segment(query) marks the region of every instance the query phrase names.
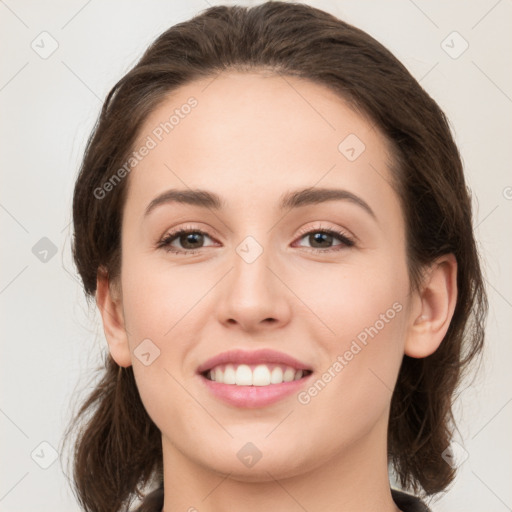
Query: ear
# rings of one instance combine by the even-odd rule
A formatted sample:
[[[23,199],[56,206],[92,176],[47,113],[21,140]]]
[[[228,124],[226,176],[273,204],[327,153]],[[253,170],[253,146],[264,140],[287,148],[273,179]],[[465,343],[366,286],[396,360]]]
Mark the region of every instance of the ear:
[[[96,303],[101,315],[105,335],[109,346],[110,352],[113,358],[119,366],[126,367],[131,366],[131,355],[124,320],[124,316],[122,304],[122,295],[119,287],[110,282],[108,273],[105,269],[99,268],[97,275]]]
[[[416,292],[411,311],[412,315],[405,346],[405,354],[411,357],[418,358],[426,357],[435,352],[443,340],[449,327],[455,309],[457,298],[457,262],[454,254],[448,254],[437,259],[426,271],[419,291]]]

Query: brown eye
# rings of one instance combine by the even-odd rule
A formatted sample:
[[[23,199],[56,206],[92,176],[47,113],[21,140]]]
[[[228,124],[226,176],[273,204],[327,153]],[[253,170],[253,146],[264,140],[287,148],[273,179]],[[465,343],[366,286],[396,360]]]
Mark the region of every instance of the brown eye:
[[[190,232],[183,234],[179,235],[177,239],[178,239],[183,248],[190,249],[195,249],[203,243],[204,243],[204,235],[199,232]]]
[[[309,248],[323,252],[334,251],[343,249],[345,247],[351,247],[354,245],[354,241],[352,240],[344,233],[333,230],[315,229],[317,230],[311,230],[303,233],[300,239],[306,239],[310,245]],[[309,247],[304,245],[298,245],[301,247]],[[337,239],[340,243],[334,243]]]
[[[169,233],[158,243],[157,248],[163,248],[169,252],[188,254],[195,254],[198,250],[208,246],[204,245],[207,238],[211,239],[208,234],[200,230],[194,229],[182,229]]]
[[[312,247],[317,248],[327,248],[326,243],[329,247],[333,242],[334,238],[331,234],[323,232],[318,232],[308,235],[308,240]]]

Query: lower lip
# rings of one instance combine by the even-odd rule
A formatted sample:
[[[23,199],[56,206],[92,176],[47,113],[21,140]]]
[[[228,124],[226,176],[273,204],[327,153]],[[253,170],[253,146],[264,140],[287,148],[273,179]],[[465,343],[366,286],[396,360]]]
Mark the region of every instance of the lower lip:
[[[214,396],[227,403],[236,407],[245,408],[259,408],[267,406],[277,402],[299,391],[309,381],[313,374],[309,375],[298,380],[265,386],[241,386],[225,384],[210,380],[202,375],[199,376],[207,388]]]

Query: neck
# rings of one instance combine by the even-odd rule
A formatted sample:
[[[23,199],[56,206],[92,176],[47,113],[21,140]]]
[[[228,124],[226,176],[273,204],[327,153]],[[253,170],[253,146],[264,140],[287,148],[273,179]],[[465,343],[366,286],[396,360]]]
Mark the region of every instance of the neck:
[[[387,421],[376,425],[372,431],[352,445],[341,449],[327,460],[322,461],[312,469],[302,467],[299,473],[284,478],[277,467],[265,468],[260,466],[258,473],[254,473],[251,481],[236,473],[236,469],[226,474],[220,474],[210,467],[192,460],[179,451],[163,435],[164,477],[164,512],[186,511],[191,512],[224,512],[235,510],[250,512],[269,510],[276,512],[304,511],[313,512],[338,512],[342,511],[359,512],[399,512],[391,496],[387,463]],[[258,468],[259,462],[253,469]]]

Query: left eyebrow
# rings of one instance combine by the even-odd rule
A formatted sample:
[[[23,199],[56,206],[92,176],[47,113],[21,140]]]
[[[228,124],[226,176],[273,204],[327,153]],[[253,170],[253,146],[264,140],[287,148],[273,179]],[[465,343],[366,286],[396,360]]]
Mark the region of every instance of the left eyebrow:
[[[286,193],[281,196],[280,209],[288,209],[317,204],[329,201],[338,200],[347,200],[361,207],[376,220],[376,215],[369,205],[361,198],[353,193],[343,189],[321,188],[310,187]]]
[[[297,208],[335,200],[342,200],[349,201],[361,207],[375,219],[377,217],[371,208],[363,199],[349,191],[341,189],[321,188],[310,187],[284,193],[280,199],[279,206],[280,210]],[[215,193],[209,191],[198,189],[187,189],[183,190],[171,189],[154,198],[145,209],[144,217],[158,206],[175,202],[183,204],[187,204],[209,209],[216,210],[222,209],[225,203],[221,197]]]

